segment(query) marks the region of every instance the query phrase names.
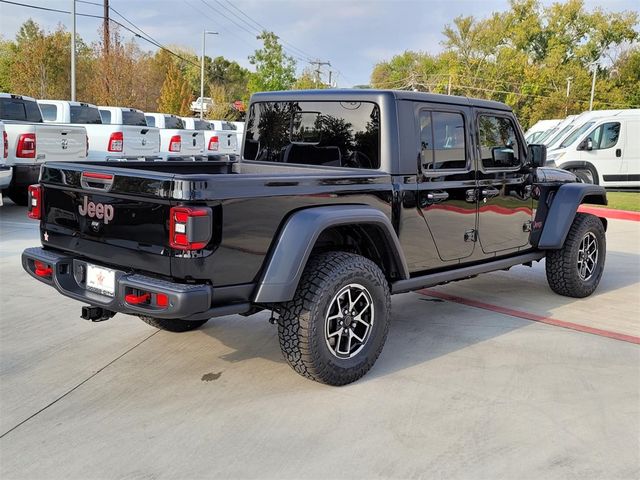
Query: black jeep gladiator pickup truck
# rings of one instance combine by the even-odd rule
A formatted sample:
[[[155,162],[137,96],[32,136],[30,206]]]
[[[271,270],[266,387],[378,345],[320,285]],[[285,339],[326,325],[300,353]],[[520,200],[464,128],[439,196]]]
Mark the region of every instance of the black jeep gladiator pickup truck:
[[[213,317],[234,314],[248,315],[264,309],[274,311],[283,356],[298,373],[320,382],[339,386],[357,380],[371,368],[383,348],[390,322],[391,295],[546,259],[547,280],[553,291],[570,297],[590,296],[599,283],[604,267],[606,219],[576,212],[581,203],[607,204],[604,188],[579,182],[572,173],[545,167],[546,147],[526,144],[512,109],[502,103],[458,97],[400,91],[327,90],[261,93],[251,98],[240,162],[51,163],[43,165],[39,184],[30,187],[29,216],[40,220],[41,247],[24,250],[22,265],[31,276],[86,304],[82,317],[94,321],[106,320],[118,312],[135,315],[155,327],[178,332],[197,328]]]

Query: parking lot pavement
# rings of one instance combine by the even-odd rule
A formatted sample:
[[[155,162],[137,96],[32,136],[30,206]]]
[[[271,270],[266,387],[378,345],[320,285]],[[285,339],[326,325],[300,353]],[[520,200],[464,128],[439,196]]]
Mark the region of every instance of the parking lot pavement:
[[[24,210],[8,204],[0,209],[0,478],[26,478],[477,478],[490,479],[611,478],[633,479],[640,477],[640,347],[636,344],[546,324],[435,297],[438,292],[482,303],[637,336],[640,236],[637,223],[611,221],[608,235],[609,249],[605,275],[597,295],[583,301],[558,297],[549,292],[541,264],[488,275],[424,292],[395,296],[393,302],[393,322],[386,347],[372,371],[357,383],[340,389],[313,383],[295,374],[280,356],[276,331],[264,313],[250,317],[230,316],[212,320],[202,330],[181,334],[161,333],[132,317],[118,315],[108,322],[93,324],[79,319],[80,305],[29,279],[19,265],[19,251],[37,243],[37,226],[25,218]]]

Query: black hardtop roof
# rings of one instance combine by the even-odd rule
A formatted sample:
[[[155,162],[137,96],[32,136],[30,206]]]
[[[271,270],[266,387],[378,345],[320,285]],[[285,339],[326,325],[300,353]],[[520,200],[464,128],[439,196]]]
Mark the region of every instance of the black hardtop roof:
[[[328,100],[347,101],[355,99],[380,103],[383,98],[398,100],[460,105],[507,111],[512,111],[511,107],[501,102],[458,96],[399,90],[357,89],[324,89],[320,90],[301,90],[266,92],[255,93],[251,98],[251,102],[278,101],[311,101]]]

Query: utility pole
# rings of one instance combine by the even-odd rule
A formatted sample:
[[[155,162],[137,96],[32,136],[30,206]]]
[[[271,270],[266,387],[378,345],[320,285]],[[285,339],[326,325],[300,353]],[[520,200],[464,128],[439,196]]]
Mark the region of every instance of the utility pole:
[[[328,61],[322,61],[318,59],[309,63],[312,65],[314,65],[317,67],[314,70],[316,74],[315,80],[316,84],[320,83],[321,81],[321,67],[324,66],[331,66],[330,62]]]
[[[330,69],[329,74],[329,86],[331,89],[332,85],[332,72]]]
[[[218,32],[203,30],[202,43],[201,73],[200,86],[200,119],[204,118],[203,117],[204,105],[204,76],[205,62],[206,34],[218,35]]]
[[[594,61],[594,63],[592,63],[593,69],[593,74],[591,91],[590,100],[589,111],[593,111],[593,104],[595,92],[596,77],[597,71],[597,65]]]
[[[110,13],[109,4],[109,0],[104,0],[103,7],[103,29],[104,51],[107,56],[109,54],[110,44],[109,18],[109,11]]]
[[[76,101],[76,0],[72,0],[72,21],[71,44],[71,101]]]
[[[569,115],[568,114],[568,107],[570,91],[571,83],[573,79],[573,77],[568,77],[566,78],[567,82],[566,97],[565,112],[565,116]]]

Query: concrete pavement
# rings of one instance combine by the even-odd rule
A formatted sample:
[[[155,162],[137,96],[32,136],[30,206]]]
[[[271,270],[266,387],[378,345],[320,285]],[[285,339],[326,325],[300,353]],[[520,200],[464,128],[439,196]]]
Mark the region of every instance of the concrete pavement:
[[[640,347],[634,344],[538,323],[415,293],[394,296],[391,332],[383,353],[370,373],[358,383],[340,388],[318,385],[295,374],[280,356],[276,330],[262,313],[251,317],[230,316],[212,320],[200,331],[178,334],[157,331],[133,317],[119,315],[104,323],[93,324],[79,319],[80,305],[29,278],[18,265],[21,249],[38,243],[36,223],[28,220],[23,210],[8,203],[0,209],[0,475],[1,479],[46,478],[448,478],[473,479],[638,478],[640,474]],[[437,291],[638,336],[640,231],[636,222],[610,221],[607,268],[597,295],[580,301],[556,296],[547,288],[542,264],[487,275],[442,287]]]

